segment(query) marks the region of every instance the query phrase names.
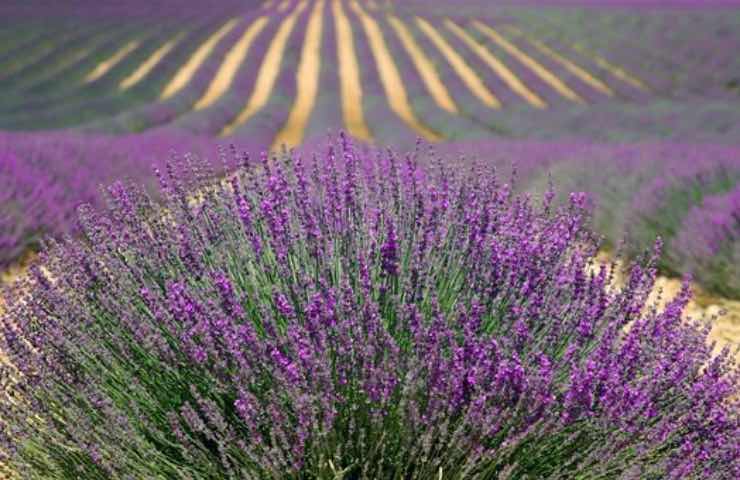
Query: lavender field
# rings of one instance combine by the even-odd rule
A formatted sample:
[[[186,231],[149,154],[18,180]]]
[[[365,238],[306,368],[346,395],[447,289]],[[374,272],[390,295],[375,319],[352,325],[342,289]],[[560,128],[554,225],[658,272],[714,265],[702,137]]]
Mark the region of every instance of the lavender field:
[[[0,3],[0,407],[0,477],[27,479],[722,479],[740,479],[740,88],[740,7],[730,1],[530,0],[221,0],[213,4],[188,0],[110,2],[29,0]]]

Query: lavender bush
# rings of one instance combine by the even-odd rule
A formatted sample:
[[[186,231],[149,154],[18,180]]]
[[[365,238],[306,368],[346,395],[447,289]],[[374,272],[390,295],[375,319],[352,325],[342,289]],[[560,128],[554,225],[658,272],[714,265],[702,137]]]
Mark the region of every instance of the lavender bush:
[[[58,209],[46,208],[58,202],[63,193],[44,173],[37,165],[26,165],[13,153],[0,154],[0,182],[4,187],[0,192],[0,210],[3,214],[0,218],[0,265],[5,266],[12,260],[19,258],[30,244],[36,244],[45,233],[42,225],[57,225],[64,222],[65,213]],[[36,215],[29,215],[31,211]]]
[[[740,298],[740,273],[736,270],[740,262],[740,184],[728,193],[706,197],[701,204],[691,208],[671,247],[671,256],[680,260],[685,270],[693,271],[697,278],[705,287],[726,297]]]
[[[478,157],[502,166],[516,158],[520,189],[538,194],[546,190],[549,181],[553,181],[563,189],[586,192],[594,209],[594,229],[605,236],[606,248],[616,248],[627,240],[628,252],[637,255],[659,236],[666,242],[666,253],[659,262],[661,273],[674,276],[689,273],[710,293],[740,299],[740,283],[732,271],[736,263],[719,251],[730,252],[738,248],[738,236],[732,232],[735,212],[730,196],[725,200],[703,204],[705,198],[737,190],[740,179],[740,152],[737,148],[722,145],[661,143],[606,146],[581,142],[510,143],[481,141],[481,142],[441,147],[445,151],[477,152]],[[710,247],[717,242],[709,239],[721,238],[722,248]],[[715,227],[708,226],[719,219],[724,219]]]
[[[205,152],[208,145],[211,150],[215,142],[199,137],[161,131],[146,134],[115,137],[99,135],[84,135],[67,132],[52,132],[41,134],[0,133],[0,268],[5,268],[27,250],[37,248],[41,238],[48,235],[57,237],[77,231],[75,210],[80,204],[89,203],[98,208],[104,205],[100,192],[100,187],[120,178],[132,179],[139,182],[148,181],[152,166],[168,155],[171,145],[182,142],[195,152]],[[157,182],[149,182],[153,188]]]
[[[228,182],[213,186],[208,166],[192,156],[170,164],[159,177],[165,204],[158,206],[138,187],[117,183],[108,188],[110,209],[103,213],[82,207],[79,219],[85,237],[50,244],[26,282],[8,295],[0,345],[17,368],[15,394],[1,402],[2,448],[23,478],[315,478],[319,479],[540,478],[736,478],[740,475],[739,420],[737,415],[738,371],[725,352],[712,359],[702,325],[681,322],[681,312],[690,295],[688,284],[661,314],[645,303],[656,273],[655,254],[632,267],[624,290],[610,288],[613,267],[593,265],[598,246],[589,230],[583,194],[571,194],[569,204],[558,210],[550,190],[541,204],[517,195],[486,166],[452,167],[419,149],[400,158],[391,151],[360,152],[343,138],[320,156],[286,155],[278,159],[237,159],[241,166]]]
[[[670,243],[677,234],[692,207],[701,204],[704,197],[732,190],[740,181],[740,170],[737,159],[732,157],[726,158],[700,157],[696,162],[676,166],[675,170],[667,174],[655,176],[651,181],[646,182],[633,196],[629,210],[629,236],[633,246],[643,244],[659,234]],[[667,257],[662,260],[660,266],[666,272],[675,274],[681,272],[679,260],[672,255],[674,250],[669,248]]]

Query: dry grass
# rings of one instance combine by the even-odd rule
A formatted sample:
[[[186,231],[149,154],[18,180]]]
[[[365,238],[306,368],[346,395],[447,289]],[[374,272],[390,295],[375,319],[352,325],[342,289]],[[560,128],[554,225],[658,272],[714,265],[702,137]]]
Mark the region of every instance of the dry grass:
[[[292,33],[299,17],[307,7],[307,0],[302,0],[294,10],[283,20],[271,42],[262,62],[251,97],[238,115],[228,124],[224,127],[220,135],[223,137],[231,134],[241,125],[245,123],[266,105],[269,100],[279,75],[285,51]]]
[[[227,54],[207,90],[193,108],[196,111],[209,107],[219,99],[225,93],[229,90],[237,73],[255,40],[266,26],[269,21],[268,16],[261,16],[253,22]]]
[[[348,132],[354,137],[368,143],[372,142],[372,136],[365,120],[362,104],[363,91],[360,76],[360,70],[354,42],[354,37],[351,22],[347,16],[340,0],[331,0],[337,38],[337,62],[339,66],[340,93],[344,124]]]
[[[415,20],[419,28],[435,46],[447,61],[452,69],[463,82],[474,96],[480,100],[486,107],[497,109],[503,107],[500,101],[495,95],[485,84],[475,71],[442,35],[437,30],[429,21],[417,16]]]
[[[89,73],[84,79],[85,83],[90,83],[102,77],[107,73],[130,53],[139,47],[142,42],[135,40],[126,44],[109,58],[98,64],[96,68]]]
[[[423,81],[429,94],[430,94],[440,108],[453,114],[459,114],[458,108],[440,77],[433,62],[421,48],[408,28],[400,18],[392,14],[388,14],[387,17],[389,23],[396,33],[404,48],[413,62]]]
[[[184,36],[184,31],[178,34],[155,51],[133,72],[130,75],[123,79],[119,85],[120,90],[126,90],[137,84],[146,77],[167,54],[181,41]]]
[[[547,103],[534,92],[527,87],[512,71],[489,50],[483,45],[477,42],[472,35],[449,19],[445,19],[445,27],[459,38],[487,65],[493,70],[510,89],[516,93],[534,107],[542,109],[547,108]]]
[[[524,32],[513,26],[508,25],[504,27],[506,31],[514,35],[524,38],[540,52],[561,65],[571,73],[596,90],[608,96],[614,96],[613,90],[602,81],[584,69],[555,51],[543,43],[536,39],[527,37]]]

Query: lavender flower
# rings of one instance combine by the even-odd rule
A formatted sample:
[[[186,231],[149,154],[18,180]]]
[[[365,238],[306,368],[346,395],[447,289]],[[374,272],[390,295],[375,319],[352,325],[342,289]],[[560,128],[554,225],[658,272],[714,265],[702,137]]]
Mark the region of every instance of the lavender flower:
[[[740,472],[738,397],[739,374],[727,351],[712,358],[706,327],[680,318],[691,293],[688,286],[661,312],[646,303],[656,275],[657,252],[632,267],[624,290],[610,288],[608,267],[590,269],[599,246],[587,227],[586,196],[574,193],[562,207],[518,196],[486,166],[428,158],[422,149],[403,158],[388,150],[361,151],[345,138],[310,162],[290,154],[239,169],[232,184],[205,185],[196,167],[174,157],[165,188],[199,198],[198,214],[176,194],[165,191],[161,207],[136,192],[113,188],[109,210],[85,216],[82,238],[51,242],[28,280],[5,293],[7,308],[0,330],[0,346],[17,370],[12,390],[0,398],[0,448],[24,478],[475,478],[736,478]],[[196,263],[183,260],[183,232],[187,232],[188,249]]]
[[[679,260],[684,269],[691,272],[700,283],[711,291],[733,298],[740,298],[740,278],[736,267],[740,262],[740,186],[736,186],[730,193],[705,197],[702,203],[693,207],[688,213],[682,226],[671,246],[671,256]]]

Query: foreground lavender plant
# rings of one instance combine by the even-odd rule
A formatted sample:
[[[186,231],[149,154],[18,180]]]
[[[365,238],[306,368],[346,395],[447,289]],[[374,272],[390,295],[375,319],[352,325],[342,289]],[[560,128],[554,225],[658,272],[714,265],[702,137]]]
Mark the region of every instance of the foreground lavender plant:
[[[418,151],[399,159],[393,152],[359,152],[343,138],[319,158],[244,159],[233,180],[213,189],[209,172],[193,160],[172,164],[160,177],[164,206],[155,205],[140,189],[116,184],[109,188],[110,208],[104,215],[86,207],[79,213],[84,238],[49,245],[26,285],[9,295],[1,346],[17,368],[15,397],[5,397],[0,414],[4,450],[24,478],[454,479],[469,478],[736,478],[740,475],[737,404],[738,372],[726,351],[712,359],[704,330],[680,319],[690,294],[688,286],[660,313],[645,303],[655,277],[656,255],[633,267],[624,290],[611,290],[613,267],[588,268],[598,247],[586,226],[585,196],[573,193],[569,206],[556,210],[549,191],[542,206],[516,196],[485,167],[453,168]]]

